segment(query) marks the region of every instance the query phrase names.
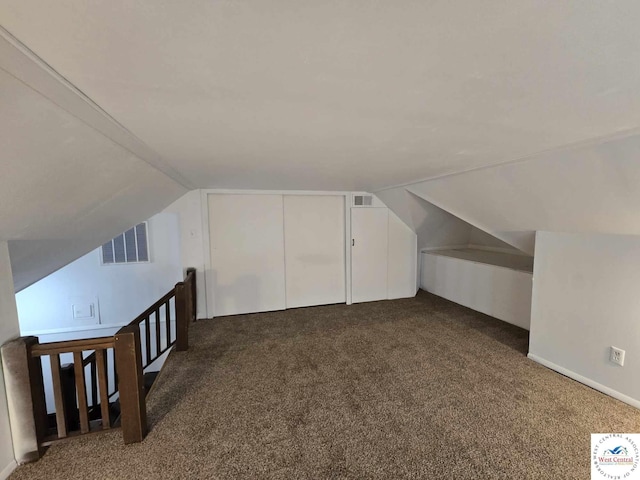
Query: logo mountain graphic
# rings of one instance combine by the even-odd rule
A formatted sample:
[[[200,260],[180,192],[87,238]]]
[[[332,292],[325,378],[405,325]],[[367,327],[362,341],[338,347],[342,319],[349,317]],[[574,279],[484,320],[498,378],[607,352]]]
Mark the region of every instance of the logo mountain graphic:
[[[604,451],[605,455],[609,454],[610,455],[628,455],[628,452],[626,448],[622,446],[618,446],[614,448],[607,450]]]

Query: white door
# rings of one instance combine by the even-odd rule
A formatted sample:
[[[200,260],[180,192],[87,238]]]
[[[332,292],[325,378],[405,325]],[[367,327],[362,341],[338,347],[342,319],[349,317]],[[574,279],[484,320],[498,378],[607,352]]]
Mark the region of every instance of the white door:
[[[346,302],[345,281],[345,219],[344,196],[285,195],[284,200],[285,263],[286,279],[286,302],[287,308],[338,303]]]
[[[259,195],[213,194],[208,196],[211,261],[212,270],[207,286],[208,298],[212,300],[214,316],[278,310],[285,309],[284,235],[283,230],[283,195]]]
[[[351,208],[351,226],[352,240],[351,253],[352,275],[352,303],[354,303],[387,299],[388,233],[388,208]]]

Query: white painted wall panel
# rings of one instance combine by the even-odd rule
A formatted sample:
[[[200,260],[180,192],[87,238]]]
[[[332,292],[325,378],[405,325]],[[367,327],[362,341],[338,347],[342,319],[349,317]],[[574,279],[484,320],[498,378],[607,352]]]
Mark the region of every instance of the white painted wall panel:
[[[345,275],[345,209],[343,196],[284,195],[285,266],[286,278],[286,302],[287,308],[338,303],[346,302]]]
[[[354,303],[386,299],[388,294],[387,287],[388,253],[388,208],[351,208],[351,231],[354,244],[351,248],[352,270],[352,302]]]
[[[203,196],[201,190],[191,190],[164,210],[165,213],[173,213],[177,215],[179,220],[180,259],[183,270],[190,267],[196,267],[197,307],[197,318],[207,318],[206,297],[206,281],[205,274],[206,268],[204,240],[205,236],[203,226]],[[207,205],[204,204],[205,216],[207,212]],[[206,250],[209,246],[207,241]]]
[[[6,242],[0,242],[0,345],[19,336],[18,318],[17,313],[8,247]],[[0,478],[7,476],[15,466],[12,433],[10,426],[9,415],[3,372],[0,367]],[[20,439],[19,432],[15,431],[16,439]]]
[[[562,373],[640,408],[640,383],[636,374],[640,369],[640,297],[637,292],[640,281],[640,236],[596,234],[578,234],[537,232],[536,241],[530,344],[530,357]],[[609,362],[609,346],[615,346],[626,351],[624,368]]]
[[[526,329],[530,327],[532,279],[531,273],[450,257],[429,253],[422,253],[421,288],[442,297],[478,311]]]
[[[285,275],[283,219],[283,196],[277,195],[213,194],[208,196],[210,252],[212,269],[207,286],[208,301],[212,302],[214,316],[278,310],[285,309]]]
[[[389,210],[388,221],[388,299],[413,297],[416,293],[417,245],[417,235],[396,215]]]
[[[21,333],[37,335],[48,331],[66,329],[90,329],[100,325],[126,325],[184,278],[180,258],[179,222],[176,214],[161,213],[148,220],[148,230],[150,261],[146,263],[111,265],[101,265],[101,247],[91,252],[16,294]],[[97,318],[81,319],[73,317],[72,304],[83,301],[93,303]]]

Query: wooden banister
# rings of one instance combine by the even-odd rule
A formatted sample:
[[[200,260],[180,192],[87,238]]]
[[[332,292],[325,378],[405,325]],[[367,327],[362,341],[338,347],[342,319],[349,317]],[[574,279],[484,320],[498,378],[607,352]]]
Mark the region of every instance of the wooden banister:
[[[140,343],[140,333],[138,325],[128,325],[115,334],[115,354],[118,373],[118,389],[120,394],[121,416],[123,439],[125,444],[143,441],[147,432],[146,409],[144,392],[143,373]]]
[[[171,290],[164,295],[157,301],[134,319],[134,320],[129,323],[129,325],[134,324],[138,324],[144,321],[153,313],[163,304],[168,301],[173,297],[175,293],[174,289]]]
[[[187,269],[186,278],[113,336],[39,344],[37,337],[23,337],[2,346],[3,362],[6,354],[10,359],[17,385],[26,385],[30,388],[19,396],[29,396],[29,402],[24,401],[24,414],[20,421],[28,421],[32,430],[32,444],[20,458],[27,461],[36,459],[41,447],[59,439],[106,430],[118,425],[116,417],[110,418],[110,401],[119,393],[120,419],[124,443],[141,442],[147,433],[147,424],[143,373],[146,368],[174,345],[177,351],[187,350],[189,323],[196,320],[196,269]],[[49,431],[44,389],[42,357],[49,356],[55,413],[56,430]],[[73,363],[61,365],[61,354],[72,354]],[[163,331],[161,324],[162,312],[166,323]],[[151,332],[152,316],[155,329]],[[112,379],[113,391],[109,388]],[[37,447],[33,454],[33,444]]]
[[[55,354],[78,352],[88,351],[98,349],[113,348],[114,344],[113,337],[100,337],[96,338],[85,339],[37,344],[33,345],[30,350],[32,356],[41,356]]]

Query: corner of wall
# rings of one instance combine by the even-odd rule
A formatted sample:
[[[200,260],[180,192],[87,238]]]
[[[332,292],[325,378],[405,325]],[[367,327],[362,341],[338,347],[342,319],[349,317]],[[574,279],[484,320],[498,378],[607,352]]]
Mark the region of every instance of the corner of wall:
[[[13,280],[7,242],[2,241],[0,245],[0,345],[19,336],[19,327]],[[4,474],[9,475],[16,465],[13,447],[13,438],[10,425],[8,405],[4,381],[4,375],[0,364],[0,469],[0,479]]]

